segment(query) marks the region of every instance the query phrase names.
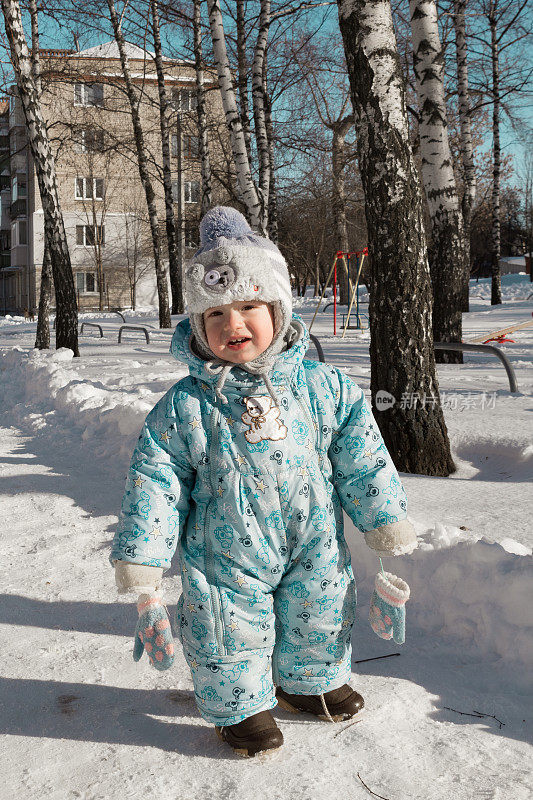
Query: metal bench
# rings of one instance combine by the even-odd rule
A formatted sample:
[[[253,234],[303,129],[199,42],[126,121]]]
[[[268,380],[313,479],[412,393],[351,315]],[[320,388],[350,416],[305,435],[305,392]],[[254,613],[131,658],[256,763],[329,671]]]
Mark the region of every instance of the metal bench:
[[[442,350],[485,352],[495,356],[503,363],[509,380],[510,392],[518,392],[518,388],[514,369],[504,353],[498,348],[492,345],[480,344],[475,344],[460,342],[447,343],[435,342],[434,345],[435,349]]]
[[[119,327],[118,338],[118,343],[121,343],[122,339],[122,331],[138,331],[144,333],[147,343],[151,343],[150,342],[149,334],[146,327],[141,326],[123,325]]]
[[[84,330],[84,327],[89,327],[96,328],[99,330],[100,334],[100,338],[104,338],[103,332],[102,330],[102,326],[96,323],[87,322],[83,322],[81,325],[80,331],[80,335],[82,335]]]

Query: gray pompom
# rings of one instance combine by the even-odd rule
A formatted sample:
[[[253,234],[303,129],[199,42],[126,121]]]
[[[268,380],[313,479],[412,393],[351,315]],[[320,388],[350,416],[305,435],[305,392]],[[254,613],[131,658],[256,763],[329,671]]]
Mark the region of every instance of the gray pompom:
[[[216,246],[219,239],[223,238],[230,239],[239,238],[253,232],[244,216],[234,208],[222,206],[217,206],[205,214],[200,224],[200,239],[202,248],[207,248]]]

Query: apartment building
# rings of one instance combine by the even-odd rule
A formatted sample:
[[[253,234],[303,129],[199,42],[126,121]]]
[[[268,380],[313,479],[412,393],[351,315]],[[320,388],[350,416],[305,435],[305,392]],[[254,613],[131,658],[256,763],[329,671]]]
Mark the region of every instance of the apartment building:
[[[116,44],[112,41],[83,51],[41,50],[43,94],[42,106],[55,159],[58,189],[72,265],[79,310],[154,305],[157,301],[152,245],[144,192],[140,181],[130,112]],[[1,206],[0,243],[0,313],[18,313],[38,307],[44,244],[43,212],[20,99],[14,86],[8,101],[0,101],[0,184]],[[171,163],[175,215],[180,221],[183,258],[191,255],[197,243],[200,208],[200,168],[196,114],[195,74],[193,63],[164,59],[165,81],[171,102]],[[139,106],[149,167],[155,191],[164,259],[166,244],[158,90],[152,54],[128,43],[128,53],[132,79],[141,97]],[[213,202],[218,203],[229,200],[222,186],[233,179],[222,107],[215,74],[206,73],[205,87],[211,158],[223,178],[213,184]],[[177,168],[181,162],[181,180]]]

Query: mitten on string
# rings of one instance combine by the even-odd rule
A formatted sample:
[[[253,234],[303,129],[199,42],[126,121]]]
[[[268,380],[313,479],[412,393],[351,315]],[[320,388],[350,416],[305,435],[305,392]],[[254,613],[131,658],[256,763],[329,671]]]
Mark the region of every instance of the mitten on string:
[[[392,639],[399,645],[405,642],[405,604],[410,595],[410,589],[406,582],[400,578],[390,573],[382,571],[375,576],[375,588],[371,598],[369,619],[373,630],[379,637],[387,640]]]
[[[154,594],[149,595],[141,594],[138,600],[137,608],[139,613],[139,619],[135,631],[135,637],[133,655],[134,661],[139,661],[145,649],[151,665],[159,671],[163,671],[171,667],[174,661],[174,646],[170,622],[168,613],[159,596]]]

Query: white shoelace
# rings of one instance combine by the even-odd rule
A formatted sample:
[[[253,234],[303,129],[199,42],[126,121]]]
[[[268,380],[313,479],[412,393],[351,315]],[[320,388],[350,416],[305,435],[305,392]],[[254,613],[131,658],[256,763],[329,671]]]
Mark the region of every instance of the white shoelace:
[[[332,717],[327,707],[324,696],[322,693],[320,696],[323,709],[327,720],[330,722],[334,723],[335,721]]]

